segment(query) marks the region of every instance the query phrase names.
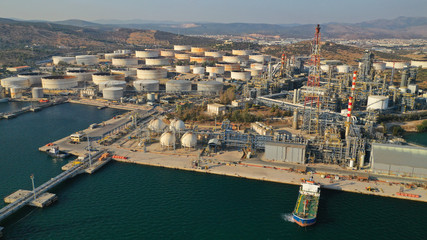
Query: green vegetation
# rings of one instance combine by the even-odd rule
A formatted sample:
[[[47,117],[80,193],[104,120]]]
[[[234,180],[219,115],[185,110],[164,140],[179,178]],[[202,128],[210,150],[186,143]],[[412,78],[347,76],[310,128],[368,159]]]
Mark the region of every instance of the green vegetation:
[[[422,133],[423,132],[427,132],[427,120],[424,120],[421,124],[417,126],[417,128],[418,132]]]
[[[401,122],[408,121],[419,120],[427,118],[427,112],[420,112],[422,113],[403,114],[380,114],[377,121],[380,123],[391,122]]]
[[[404,130],[401,126],[393,126],[392,131],[392,135],[395,136],[403,136],[401,135],[405,132]]]
[[[220,103],[226,105],[231,104],[232,101],[235,100],[236,94],[235,96],[235,92],[236,90],[234,86],[229,88],[228,89],[220,94]]]

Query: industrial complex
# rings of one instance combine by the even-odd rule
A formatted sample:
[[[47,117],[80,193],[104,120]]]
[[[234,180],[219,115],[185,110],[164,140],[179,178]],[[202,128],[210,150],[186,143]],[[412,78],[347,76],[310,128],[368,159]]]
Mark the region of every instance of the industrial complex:
[[[394,189],[380,195],[426,201],[427,165],[427,149],[421,146],[409,145],[402,139],[387,133],[386,125],[380,124],[385,118],[406,119],[422,119],[427,117],[426,95],[417,87],[417,69],[427,67],[427,62],[421,61],[403,62],[380,62],[368,50],[354,67],[332,59],[322,59],[321,29],[319,25],[314,30],[310,56],[291,56],[285,52],[280,59],[248,49],[234,49],[230,51],[222,51],[211,48],[186,45],[176,45],[171,49],[118,50],[112,53],[102,53],[95,55],[53,56],[51,62],[32,72],[21,72],[14,76],[1,80],[1,99],[13,101],[54,102],[59,100],[83,104],[126,109],[130,111],[108,123],[98,123],[72,137],[68,136],[40,149],[46,152],[53,144],[61,150],[80,157],[59,179],[63,180],[92,168],[91,152],[86,147],[86,140],[99,152],[93,157],[99,159],[104,152],[110,154],[99,161],[107,159],[177,168],[198,171],[208,171],[257,179],[262,177],[246,175],[238,166],[262,167],[269,171],[287,170],[282,173],[291,175],[298,184],[298,176],[293,174],[320,173],[319,180],[333,174],[336,181],[347,179],[370,181],[402,182],[414,185],[413,196],[398,194]],[[26,192],[16,205],[35,204],[30,193]],[[273,112],[277,110],[284,114],[277,116],[253,117],[257,111]],[[158,161],[150,162],[150,157],[160,159],[165,156],[176,156],[176,163]],[[292,182],[272,175],[271,181]],[[9,119],[14,113],[7,113],[0,117]],[[210,169],[218,165],[223,166],[226,172],[221,172],[220,168]],[[0,210],[0,221],[3,215],[11,213]],[[238,169],[228,173],[233,164]],[[41,197],[47,189],[39,192]],[[144,163],[141,156],[148,158]],[[190,117],[192,111],[196,117]],[[397,75],[401,81],[396,82]]]

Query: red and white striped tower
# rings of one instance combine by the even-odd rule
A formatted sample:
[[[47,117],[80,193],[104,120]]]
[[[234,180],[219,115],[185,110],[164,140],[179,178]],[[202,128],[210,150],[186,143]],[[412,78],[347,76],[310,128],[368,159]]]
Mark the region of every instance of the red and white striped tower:
[[[356,85],[357,71],[354,71],[353,76],[351,91],[351,96],[350,94],[348,105],[348,109],[346,125],[346,137],[348,136],[349,132],[350,125],[351,123],[351,116],[353,108],[354,97],[355,87]]]

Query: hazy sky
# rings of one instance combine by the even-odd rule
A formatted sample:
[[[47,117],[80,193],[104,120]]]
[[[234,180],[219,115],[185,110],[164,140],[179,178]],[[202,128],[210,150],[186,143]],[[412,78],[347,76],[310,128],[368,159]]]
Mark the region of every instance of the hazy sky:
[[[84,20],[113,19],[127,20],[134,19],[163,21],[161,20],[192,22],[222,22],[226,23],[237,22],[262,23],[277,23],[281,24],[294,23],[357,22],[382,18],[390,19],[400,16],[414,16],[418,17],[427,16],[427,0],[291,0],[165,0],[41,0],[0,0],[0,17],[7,18],[54,20],[80,19]]]

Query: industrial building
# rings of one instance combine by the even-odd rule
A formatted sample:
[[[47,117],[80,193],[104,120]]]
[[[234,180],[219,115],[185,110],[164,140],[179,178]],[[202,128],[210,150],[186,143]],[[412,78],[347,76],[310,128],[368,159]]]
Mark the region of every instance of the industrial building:
[[[389,144],[385,144],[373,143],[372,148],[370,160],[371,164],[371,169],[374,173],[390,175],[412,177],[423,178],[427,178],[427,149],[422,147],[411,146],[403,145]]]

